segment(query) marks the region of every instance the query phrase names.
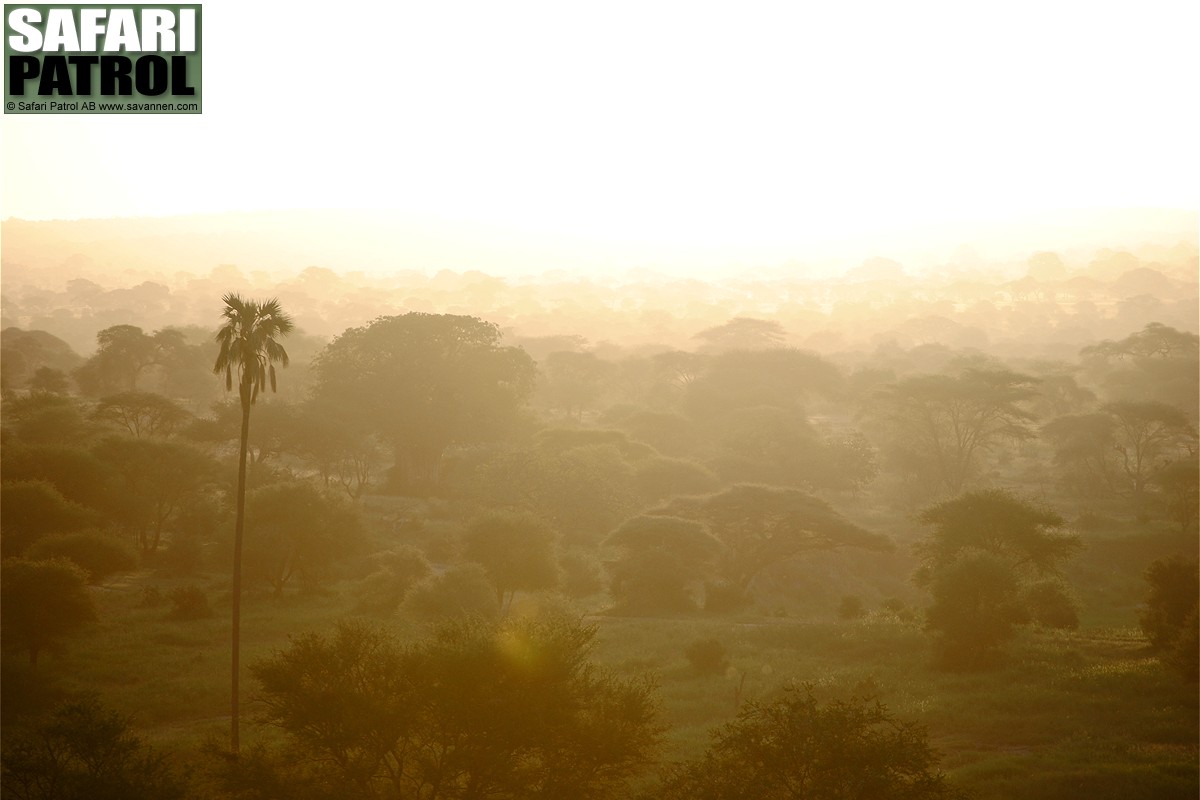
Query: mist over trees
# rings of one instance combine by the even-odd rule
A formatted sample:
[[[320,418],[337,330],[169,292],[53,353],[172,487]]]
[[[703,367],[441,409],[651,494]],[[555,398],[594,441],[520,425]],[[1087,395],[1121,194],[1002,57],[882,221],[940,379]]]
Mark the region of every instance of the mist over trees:
[[[1110,758],[1096,797],[1193,795],[1200,361],[1196,248],[1189,245],[1028,255],[1015,263],[866,261],[836,280],[785,270],[703,282],[641,272],[621,281],[550,273],[519,279],[469,271],[395,271],[382,278],[312,266],[292,275],[253,274],[227,264],[203,273],[133,270],[106,276],[94,261],[4,264],[2,498],[5,786],[33,786],[57,770],[86,783],[92,745],[123,753],[112,778],[215,797],[770,797],[802,785],[811,796],[1013,796],[1026,778],[1042,797],[1065,797]],[[238,665],[244,648],[255,700],[239,747]],[[196,752],[216,720],[233,739]],[[1094,701],[1120,702],[1121,731]],[[1016,752],[1037,754],[1016,771],[1005,766]],[[168,765],[141,742],[164,743]],[[1101,756],[1076,743],[1104,740]]]

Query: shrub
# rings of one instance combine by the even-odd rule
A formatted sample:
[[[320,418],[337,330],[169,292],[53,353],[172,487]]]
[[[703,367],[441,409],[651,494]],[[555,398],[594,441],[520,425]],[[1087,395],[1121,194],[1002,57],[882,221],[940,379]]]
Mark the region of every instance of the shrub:
[[[1200,590],[1200,572],[1197,560],[1177,557],[1155,561],[1146,571],[1145,576],[1148,586],[1148,592],[1144,608],[1139,616],[1140,627],[1154,649],[1162,651],[1169,649],[1181,632],[1188,617],[1195,607]]]
[[[999,647],[1015,635],[1015,625],[1024,620],[1025,610],[1019,601],[1017,581],[1008,565],[990,554],[977,553],[962,558],[938,571],[931,584],[933,603],[927,611],[927,628],[939,633],[935,646],[935,660],[940,667],[952,670],[972,670],[993,666],[999,659]]]
[[[559,577],[556,556],[556,533],[542,520],[530,513],[490,512],[477,517],[468,527],[463,538],[464,547],[463,559],[482,564],[495,588],[498,600],[503,604],[506,597],[510,602],[516,590],[532,591],[557,588]]]
[[[30,481],[6,482],[0,488],[0,505],[3,509],[3,532],[0,536],[0,554],[5,558],[19,556],[38,539],[48,534],[78,531],[97,524],[97,513],[66,498],[51,483],[40,480]]]
[[[402,644],[385,633],[360,625],[341,624],[330,636],[311,634],[293,639],[288,648],[253,665],[266,721],[284,731],[299,757],[291,759],[299,770],[307,770],[305,784],[322,797],[402,797],[597,798],[623,796],[622,785],[650,759],[660,733],[652,687],[646,681],[617,678],[588,662],[596,628],[568,619],[521,616],[500,624],[478,621],[446,625],[424,640]]]
[[[165,548],[158,560],[158,564],[166,573],[176,576],[193,576],[202,568],[204,561],[203,547],[198,537],[192,534],[176,533],[167,543]]]
[[[32,544],[26,551],[26,556],[32,560],[44,560],[54,558],[64,558],[81,567],[88,575],[88,583],[99,584],[115,573],[136,569],[138,557],[131,546],[112,537],[96,531],[81,531],[72,533],[45,536]]]
[[[174,589],[169,596],[173,605],[168,615],[168,619],[179,621],[191,621],[209,617],[212,613],[206,595],[203,590],[194,585]]]
[[[729,660],[727,650],[717,639],[711,639],[696,640],[685,648],[685,654],[692,668],[700,675],[711,675],[723,673],[729,667]]]
[[[395,549],[376,554],[373,558],[379,568],[364,578],[356,589],[357,603],[358,608],[369,613],[390,614],[395,612],[409,591],[416,583],[430,574],[431,568],[423,554],[414,547],[405,545]]]
[[[172,800],[187,796],[187,784],[162,758],[131,733],[127,719],[103,707],[93,698],[61,705],[46,722],[31,732],[17,735],[11,745],[6,746],[3,762],[2,784],[4,796],[31,800]]]
[[[466,564],[449,569],[441,574],[429,576],[413,586],[402,605],[402,610],[415,616],[433,619],[474,617],[495,618],[500,615],[500,607],[495,588],[489,580],[483,567],[477,564]]]
[[[559,566],[561,573],[563,591],[570,597],[578,598],[591,596],[605,590],[605,575],[603,567],[599,559],[593,552],[576,547],[564,551],[559,558]]]
[[[1054,582],[1047,581],[1032,585],[1026,594],[1026,606],[1033,621],[1040,626],[1058,629],[1076,629],[1079,625],[1078,611],[1074,602],[1062,586]]]
[[[144,586],[142,592],[142,596],[138,606],[140,608],[157,608],[165,604],[167,600],[157,586]]]
[[[1186,682],[1194,684],[1200,682],[1200,616],[1198,616],[1197,606],[1194,605],[1191,613],[1185,620],[1171,650],[1165,660],[1168,665],[1177,671]]]
[[[925,731],[916,725],[897,721],[880,703],[867,700],[818,702],[810,691],[791,691],[771,704],[748,703],[736,718],[713,732],[711,746],[701,758],[671,767],[655,797],[665,800],[754,798],[760,800],[795,798],[905,798],[909,800],[945,800],[962,797],[936,768],[936,755],[928,746]]]
[[[61,637],[96,619],[95,609],[86,587],[87,574],[79,567],[67,560],[30,561],[22,559],[6,559],[0,567],[0,626],[3,630],[3,645],[28,651],[30,666],[36,666],[39,652],[56,644]]]
[[[847,595],[842,598],[838,610],[838,617],[843,620],[849,621],[862,619],[866,614],[866,610],[862,600],[859,597]]]
[[[917,618],[917,614],[909,605],[899,598],[893,597],[885,600],[881,605],[883,611],[891,615],[901,622],[914,622]]]

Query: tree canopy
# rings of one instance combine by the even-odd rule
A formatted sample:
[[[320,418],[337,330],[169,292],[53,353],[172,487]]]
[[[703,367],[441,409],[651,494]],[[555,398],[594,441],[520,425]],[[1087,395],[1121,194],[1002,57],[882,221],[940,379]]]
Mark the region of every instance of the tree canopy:
[[[755,578],[771,567],[808,551],[848,546],[887,550],[893,546],[889,538],[862,528],[844,517],[825,501],[801,490],[749,484],[738,484],[713,494],[675,498],[652,512],[701,521],[725,547],[720,562],[720,573],[729,586],[743,593],[747,592]]]
[[[288,648],[254,665],[253,670],[262,687],[265,721],[282,729],[315,769],[310,782],[342,796],[385,797],[603,798],[617,796],[627,779],[644,766],[656,747],[659,729],[649,686],[643,682],[619,679],[591,665],[587,658],[596,630],[564,618],[521,618],[500,624],[468,622],[441,628],[434,636],[405,646],[381,631],[344,623],[330,636],[310,634],[295,638]]]
[[[378,318],[367,326],[345,330],[318,356],[314,364],[316,379],[315,396],[336,413],[354,414],[394,445],[396,461],[392,487],[407,491],[426,491],[438,482],[442,455],[450,445],[487,441],[499,435],[515,421],[517,413],[532,389],[536,371],[532,359],[518,348],[500,346],[500,332],[495,325],[470,316],[412,313]]]
[[[957,375],[931,374],[912,376],[884,388],[873,401],[871,413],[884,427],[894,465],[911,471],[927,483],[950,495],[958,494],[975,474],[981,455],[1006,440],[1022,440],[1034,436],[1030,425],[1033,415],[1022,406],[1036,395],[1037,379],[1011,371],[971,368]]]

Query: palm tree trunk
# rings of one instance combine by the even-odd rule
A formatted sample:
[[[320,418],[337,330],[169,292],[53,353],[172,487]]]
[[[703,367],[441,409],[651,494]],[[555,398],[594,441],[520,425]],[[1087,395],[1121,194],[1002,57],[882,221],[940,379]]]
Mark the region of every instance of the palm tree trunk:
[[[240,741],[239,732],[240,608],[242,581],[242,551],[245,511],[248,441],[250,417],[250,387],[243,382],[240,388],[242,413],[236,505],[232,594],[232,682],[231,705],[231,752],[235,757],[239,752]]]

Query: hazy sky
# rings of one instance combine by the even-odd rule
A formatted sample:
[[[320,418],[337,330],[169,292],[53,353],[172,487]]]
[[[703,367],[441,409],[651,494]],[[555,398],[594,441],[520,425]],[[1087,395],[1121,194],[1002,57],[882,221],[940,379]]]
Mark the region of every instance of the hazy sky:
[[[296,207],[391,208],[543,232],[658,244],[684,241],[701,246],[786,245],[813,234],[834,235],[1097,206],[1200,208],[1198,97],[1200,6],[1197,2],[845,2],[727,3],[407,2],[293,5],[229,0],[204,3],[204,114],[200,116],[6,116],[3,120],[3,215],[34,219],[117,216]]]

